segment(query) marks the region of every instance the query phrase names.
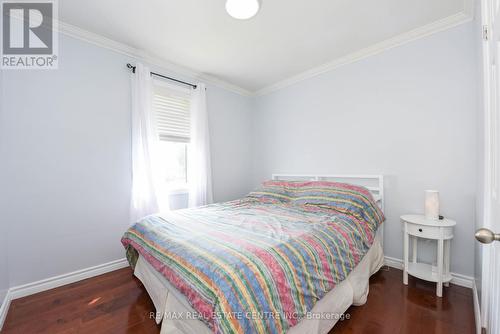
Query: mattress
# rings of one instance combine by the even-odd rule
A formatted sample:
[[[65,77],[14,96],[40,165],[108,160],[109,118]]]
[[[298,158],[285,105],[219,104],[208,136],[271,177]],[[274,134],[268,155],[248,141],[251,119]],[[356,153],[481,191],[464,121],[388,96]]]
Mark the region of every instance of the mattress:
[[[343,318],[344,312],[352,305],[361,305],[365,303],[369,292],[369,279],[371,275],[378,271],[383,264],[384,258],[380,240],[382,236],[378,233],[370,249],[358,264],[343,281],[316,303],[309,314],[296,325],[288,330],[288,334],[319,334],[328,333],[339,320]],[[161,334],[175,334],[179,333],[188,334],[192,333],[205,334],[213,333],[206,324],[197,318],[195,310],[190,305],[184,296],[174,287],[140,255],[135,268],[134,274],[143,284],[152,300],[156,310],[150,314],[158,323],[162,322]]]

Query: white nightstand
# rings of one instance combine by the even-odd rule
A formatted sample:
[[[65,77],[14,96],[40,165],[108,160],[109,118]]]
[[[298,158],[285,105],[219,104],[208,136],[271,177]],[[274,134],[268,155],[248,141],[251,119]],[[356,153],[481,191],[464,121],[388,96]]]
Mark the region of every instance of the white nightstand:
[[[442,293],[443,285],[448,286],[451,279],[450,269],[450,246],[453,235],[453,228],[456,224],[454,220],[446,219],[436,221],[427,219],[422,215],[404,215],[400,217],[403,224],[404,240],[404,265],[403,284],[408,285],[408,274],[421,279],[437,283],[436,294],[438,297],[442,297]],[[437,240],[438,247],[437,256],[437,268],[434,272],[431,264],[417,263],[417,240],[419,237],[428,239]],[[410,236],[412,240],[412,262],[409,262],[409,258]]]

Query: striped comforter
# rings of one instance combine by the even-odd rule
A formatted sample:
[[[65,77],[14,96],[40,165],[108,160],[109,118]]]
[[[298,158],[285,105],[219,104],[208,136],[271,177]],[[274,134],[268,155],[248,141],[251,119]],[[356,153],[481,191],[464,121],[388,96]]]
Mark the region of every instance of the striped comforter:
[[[342,281],[361,260],[371,246],[377,229],[383,218],[380,211],[373,211],[379,216],[369,219],[345,210],[334,210],[321,206],[290,203],[271,203],[250,197],[244,199],[193,209],[179,210],[167,214],[148,216],[129,229],[122,238],[123,245],[130,251],[139,253],[174,286],[185,296],[200,318],[216,333],[283,333],[296,324],[312,309],[315,303]]]

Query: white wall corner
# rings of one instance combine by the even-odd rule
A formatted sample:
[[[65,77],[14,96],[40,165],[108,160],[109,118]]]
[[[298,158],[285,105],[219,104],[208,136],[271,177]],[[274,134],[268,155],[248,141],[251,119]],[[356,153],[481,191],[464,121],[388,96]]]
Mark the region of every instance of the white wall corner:
[[[473,289],[475,281],[474,278],[469,276],[456,273],[451,273],[452,278],[451,283],[460,286],[468,288]],[[403,260],[401,259],[385,256],[385,264],[390,267],[402,270],[403,268]]]
[[[6,294],[0,306],[0,331],[2,330],[10,305],[11,300],[12,300],[11,296],[10,289],[8,289]]]
[[[481,313],[480,309],[479,296],[477,288],[476,282],[474,279],[473,284],[473,294],[474,314],[475,318],[476,334],[481,334],[482,332],[482,328]]]

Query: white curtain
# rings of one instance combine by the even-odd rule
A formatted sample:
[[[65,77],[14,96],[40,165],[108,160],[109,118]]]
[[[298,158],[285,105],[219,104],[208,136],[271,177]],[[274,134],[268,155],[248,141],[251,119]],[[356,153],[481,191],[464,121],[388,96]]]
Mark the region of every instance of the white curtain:
[[[157,184],[156,159],[158,138],[156,128],[154,114],[152,110],[152,81],[149,68],[137,63],[135,73],[131,75],[132,79],[132,159],[132,186],[131,209],[131,222],[134,223],[141,218],[159,211],[157,195],[155,184]]]
[[[189,151],[188,166],[189,200],[189,207],[195,207],[213,203],[211,172],[208,115],[206,101],[206,90],[204,84],[197,84],[197,88],[192,90],[190,109],[191,121],[191,138]]]

